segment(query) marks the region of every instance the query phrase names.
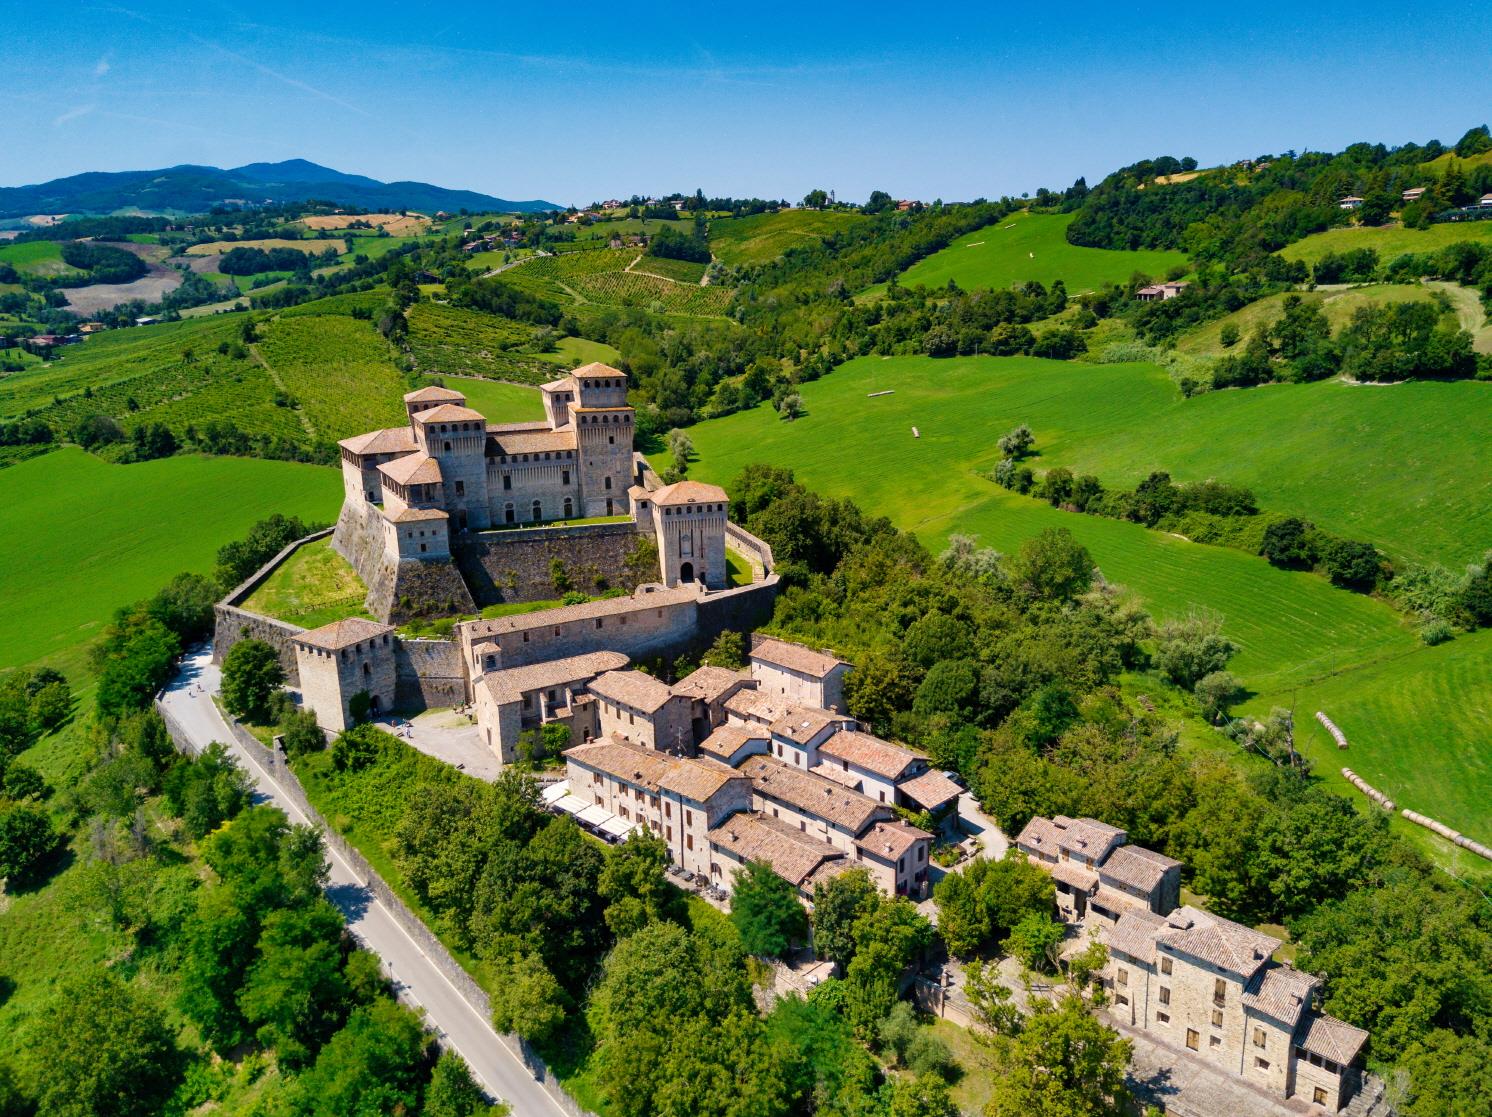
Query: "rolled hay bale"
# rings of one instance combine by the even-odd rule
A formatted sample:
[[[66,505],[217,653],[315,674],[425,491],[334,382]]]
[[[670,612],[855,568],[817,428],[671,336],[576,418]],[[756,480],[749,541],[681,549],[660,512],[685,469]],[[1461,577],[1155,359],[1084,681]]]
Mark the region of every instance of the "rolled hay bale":
[[[1394,802],[1384,794],[1369,784],[1348,767],[1342,767],[1341,774],[1360,791],[1373,802],[1385,810],[1392,812],[1395,808]]]
[[[1331,734],[1339,749],[1348,749],[1348,741],[1344,734],[1323,711],[1317,711],[1315,717]]]
[[[1492,848],[1470,838],[1434,819],[1404,807],[1400,813],[1407,820],[1432,831],[1445,838],[1453,844],[1487,860],[1492,861]]]

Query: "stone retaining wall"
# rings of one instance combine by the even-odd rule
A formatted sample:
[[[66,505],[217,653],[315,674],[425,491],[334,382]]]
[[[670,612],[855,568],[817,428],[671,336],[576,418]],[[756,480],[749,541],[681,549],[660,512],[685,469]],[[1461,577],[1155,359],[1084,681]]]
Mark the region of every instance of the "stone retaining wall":
[[[588,594],[619,587],[631,592],[640,583],[658,578],[657,569],[635,570],[628,565],[640,540],[647,538],[632,521],[567,527],[516,529],[458,535],[453,541],[452,550],[458,567],[478,606],[510,602],[529,602],[556,598],[561,595],[554,585],[552,562],[559,559],[575,589]]]
[[[440,708],[465,705],[468,700],[465,676],[463,672],[459,645],[453,640],[400,638],[395,641],[395,706],[400,709]]]
[[[323,839],[350,867],[358,879],[420,947],[425,955],[485,1019],[491,1021],[492,1011],[489,996],[456,961],[445,946],[405,902],[395,894],[363,855],[327,824],[325,819],[309,800],[300,781],[278,750],[268,749],[235,720],[227,721],[237,744],[268,772],[280,790],[321,833]],[[568,1094],[537,1053],[519,1036],[499,1033],[499,1040],[515,1054],[564,1113],[577,1117],[595,1117]],[[188,734],[158,701],[157,707],[179,752],[190,756],[196,753]],[[436,1031],[437,1042],[445,1043],[445,1037]],[[405,1002],[419,1011],[418,1002]],[[404,992],[399,990],[400,1000],[405,1000]]]

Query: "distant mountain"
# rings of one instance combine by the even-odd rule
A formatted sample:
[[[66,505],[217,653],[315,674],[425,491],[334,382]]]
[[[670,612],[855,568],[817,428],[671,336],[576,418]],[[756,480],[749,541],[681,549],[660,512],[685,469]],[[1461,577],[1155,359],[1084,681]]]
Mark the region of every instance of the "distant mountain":
[[[300,158],[276,163],[255,163],[227,170],[206,166],[184,165],[156,170],[116,172],[89,172],[30,186],[0,187],[0,219],[45,213],[108,214],[125,208],[150,212],[201,213],[220,203],[294,202],[315,199],[374,210],[471,211],[527,212],[564,208],[543,200],[512,201],[472,191],[449,189],[415,181],[385,183],[365,176],[346,174]]]

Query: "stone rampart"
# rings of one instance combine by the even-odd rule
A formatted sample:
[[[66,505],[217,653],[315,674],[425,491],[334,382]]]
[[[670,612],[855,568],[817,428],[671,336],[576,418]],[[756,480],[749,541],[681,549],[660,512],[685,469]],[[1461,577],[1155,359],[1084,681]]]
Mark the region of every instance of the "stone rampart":
[[[643,536],[633,521],[565,527],[514,529],[459,535],[452,542],[453,556],[478,606],[510,602],[525,602],[551,599],[562,595],[554,583],[553,561],[559,559],[574,589],[589,594],[616,587],[630,591],[643,582],[658,578],[655,560],[647,569],[637,569],[634,556]]]
[[[245,639],[258,639],[268,644],[277,651],[288,685],[298,687],[300,682],[292,638],[307,630],[302,627],[220,603],[215,606],[215,629],[213,645],[213,660],[220,664],[231,648],[238,642]]]
[[[477,609],[466,583],[455,564],[448,559],[403,561],[393,565],[393,574],[387,597],[374,601],[370,594],[369,611],[389,623],[399,624],[418,617],[437,617],[475,613]]]
[[[397,708],[409,710],[459,706],[467,703],[467,690],[459,645],[451,640],[398,638],[395,647],[395,701]]]
[[[768,574],[764,579],[749,585],[712,593],[702,599],[699,604],[696,638],[701,645],[708,645],[724,630],[747,633],[768,622],[773,614],[779,579],[777,574]]]

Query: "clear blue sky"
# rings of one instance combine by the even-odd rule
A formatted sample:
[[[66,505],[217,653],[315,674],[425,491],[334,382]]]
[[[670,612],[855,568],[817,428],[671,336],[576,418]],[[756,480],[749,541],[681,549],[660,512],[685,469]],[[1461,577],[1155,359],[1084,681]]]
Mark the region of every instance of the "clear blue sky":
[[[439,3],[326,0],[127,0],[122,4],[50,0],[0,0],[0,185],[19,185],[84,171],[149,168],[189,162],[223,166],[296,157],[383,179],[417,179],[514,198],[579,203],[616,194],[688,190],[797,199],[817,185],[855,200],[878,188],[904,197],[962,199],[1055,187],[1155,154],[1193,155],[1205,164],[1293,148],[1336,149],[1354,140],[1454,142],[1465,129],[1492,117],[1492,5],[1470,3],[1096,4],[947,5],[737,4],[715,19],[704,5]]]

